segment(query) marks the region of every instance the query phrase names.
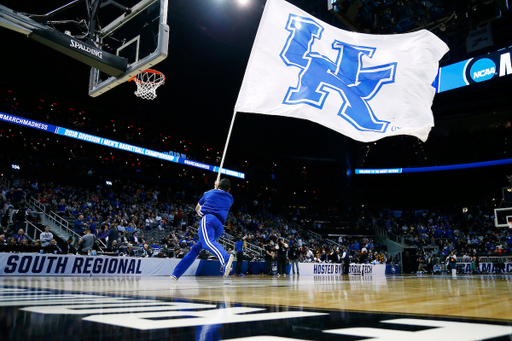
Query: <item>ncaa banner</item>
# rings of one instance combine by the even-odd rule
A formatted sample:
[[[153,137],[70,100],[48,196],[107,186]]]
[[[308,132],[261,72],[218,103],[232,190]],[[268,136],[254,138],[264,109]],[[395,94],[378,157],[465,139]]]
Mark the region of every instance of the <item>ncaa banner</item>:
[[[479,267],[480,272],[485,273],[502,273],[500,272],[507,273],[512,273],[512,263],[501,263],[501,268],[496,264],[498,263],[481,263],[480,262]],[[457,270],[464,273],[470,273],[471,271],[471,263],[467,262],[463,263],[457,263]]]
[[[341,276],[343,273],[343,264],[339,263],[299,263],[299,273],[302,275],[325,276]],[[373,275],[382,276],[386,274],[386,264],[361,264],[351,263],[349,267],[349,275]]]
[[[362,276],[371,275],[385,275],[386,271],[386,264],[363,264],[351,263],[349,267],[349,275],[364,275]]]
[[[368,142],[395,135],[413,135],[425,141],[434,123],[431,108],[436,89],[432,85],[438,71],[438,62],[448,50],[447,45],[433,34],[425,30],[405,34],[387,35],[373,35],[344,31],[323,22],[283,0],[268,0],[261,20],[235,107],[236,112],[253,113],[284,116],[309,120],[327,127],[358,141]]]
[[[299,273],[302,275],[326,276],[341,276],[343,271],[343,264],[335,263],[299,263]]]
[[[93,276],[147,276],[170,275],[180,260],[180,259],[139,258],[125,257],[91,256],[60,255],[25,253],[14,254],[10,253],[0,253],[0,275],[19,275],[36,276],[41,275],[45,276],[52,275]],[[199,268],[200,260],[195,260],[191,267],[186,271],[184,275],[195,275]]]

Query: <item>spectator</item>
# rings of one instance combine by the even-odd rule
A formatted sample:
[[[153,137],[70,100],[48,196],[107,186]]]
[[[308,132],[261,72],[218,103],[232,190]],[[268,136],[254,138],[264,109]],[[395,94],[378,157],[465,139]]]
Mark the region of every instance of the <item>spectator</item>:
[[[134,244],[137,245],[139,245],[139,239],[137,235],[137,232],[132,232],[134,233],[130,236],[129,241]]]
[[[18,209],[13,218],[14,220],[15,229],[18,230],[22,228],[25,221],[26,215],[26,209],[24,204],[20,204],[19,206],[18,204]]]
[[[109,252],[117,254],[119,253],[119,247],[118,242],[117,240],[113,240],[111,244],[110,241],[107,249],[108,251]]]
[[[144,244],[142,248],[139,251],[139,256],[142,257],[148,258],[153,256],[153,251],[149,246],[149,244]]]
[[[137,254],[136,253],[133,247],[133,243],[132,245],[131,243],[125,248],[124,253],[127,256],[133,257]]]
[[[62,198],[59,202],[57,206],[57,213],[62,219],[65,216],[66,212],[66,210],[67,206],[64,198]]]
[[[52,251],[50,252],[55,253],[62,254],[62,250],[61,249],[57,244],[55,239],[51,239],[51,240],[48,247],[49,251]]]
[[[79,252],[80,250],[82,254],[87,254],[91,251],[93,250],[96,240],[97,239],[95,235],[91,234],[89,229],[85,229],[85,235],[81,237],[78,243],[79,245]]]
[[[103,224],[99,232],[98,231],[98,236],[97,238],[106,244],[107,242],[107,238],[109,238],[110,232],[110,231],[107,224]]]
[[[73,240],[74,239],[70,236],[64,245],[62,249],[62,253],[64,254],[75,253],[74,251],[73,253],[74,247],[72,246]]]
[[[433,268],[433,274],[441,274],[442,272],[441,265],[440,267],[439,263],[436,263]]]
[[[75,220],[74,225],[74,232],[78,234],[78,235],[82,235],[84,231],[83,232],[84,224],[84,217],[83,215],[79,215],[77,219]]]
[[[40,239],[42,247],[46,247],[49,246],[50,242],[53,238],[53,234],[50,231],[50,227],[51,226],[47,225],[45,227],[45,232],[42,232],[40,235]]]
[[[111,246],[114,240],[116,243],[119,237],[119,233],[117,224],[111,224],[109,231],[108,247],[109,246]]]
[[[13,235],[13,237],[16,242],[16,244],[20,244],[23,240],[27,240],[27,238],[24,234],[24,230],[23,229],[19,229],[17,234]]]
[[[418,273],[422,274],[425,269],[425,260],[423,255],[421,253],[418,257],[417,262],[418,260]]]

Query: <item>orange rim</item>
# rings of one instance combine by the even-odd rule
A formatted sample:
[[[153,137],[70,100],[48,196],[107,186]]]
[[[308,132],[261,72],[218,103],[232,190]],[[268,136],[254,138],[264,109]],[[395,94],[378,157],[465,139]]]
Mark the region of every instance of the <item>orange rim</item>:
[[[146,73],[152,73],[160,75],[164,78],[163,79],[161,82],[158,83],[163,83],[165,80],[166,79],[164,74],[156,70],[148,69],[147,69],[143,71],[139,73],[139,74]],[[138,74],[137,74],[129,79],[128,81],[132,81],[134,80],[137,82],[149,84],[157,84],[155,83],[150,83],[139,81],[136,78]]]

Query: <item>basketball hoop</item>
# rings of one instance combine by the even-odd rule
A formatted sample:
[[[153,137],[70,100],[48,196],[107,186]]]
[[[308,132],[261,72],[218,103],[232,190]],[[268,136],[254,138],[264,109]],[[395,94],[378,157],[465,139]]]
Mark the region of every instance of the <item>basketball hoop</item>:
[[[511,229],[512,229],[512,221],[508,221],[507,224],[508,224],[508,228]]]
[[[134,80],[137,86],[137,90],[133,93],[138,97],[148,100],[152,100],[157,97],[156,93],[156,89],[160,86],[164,84],[165,80],[165,75],[161,72],[154,70],[148,69],[144,71],[129,79],[128,81]]]

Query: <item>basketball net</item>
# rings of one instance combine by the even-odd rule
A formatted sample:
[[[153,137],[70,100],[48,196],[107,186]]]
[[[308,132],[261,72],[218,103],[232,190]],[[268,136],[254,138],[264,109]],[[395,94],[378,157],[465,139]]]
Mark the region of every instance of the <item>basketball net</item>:
[[[508,221],[507,224],[508,224],[508,228],[511,229],[512,229],[512,221]]]
[[[136,82],[137,90],[133,93],[138,97],[148,100],[152,100],[157,97],[156,92],[157,88],[165,83],[165,75],[161,72],[154,70],[148,69],[143,71],[130,79],[128,80],[130,81],[134,80]]]

